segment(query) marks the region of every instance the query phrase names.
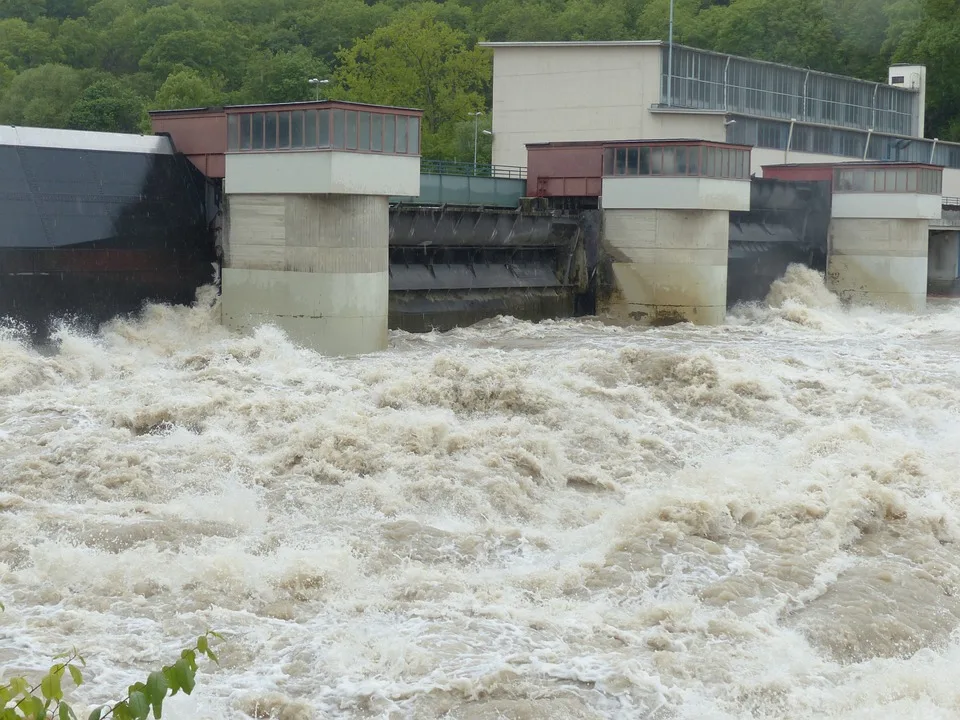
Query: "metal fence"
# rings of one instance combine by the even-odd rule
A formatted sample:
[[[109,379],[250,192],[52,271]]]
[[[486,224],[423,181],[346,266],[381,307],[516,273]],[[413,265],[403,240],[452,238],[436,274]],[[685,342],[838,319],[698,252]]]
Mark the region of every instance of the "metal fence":
[[[667,97],[668,46],[663,47],[661,92],[661,104],[688,108],[720,110],[762,117],[802,121],[908,136],[923,134],[918,122],[919,93],[912,90],[761,61],[752,60],[675,45],[673,49],[672,98]]]
[[[421,174],[449,175],[475,177],[481,177],[511,179],[526,179],[526,168],[517,166],[478,164],[440,160],[421,159]]]

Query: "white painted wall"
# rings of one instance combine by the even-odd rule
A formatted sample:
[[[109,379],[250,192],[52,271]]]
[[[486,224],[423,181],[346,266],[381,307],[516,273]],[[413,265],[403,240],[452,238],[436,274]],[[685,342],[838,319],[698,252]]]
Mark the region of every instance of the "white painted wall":
[[[942,198],[937,195],[926,195],[914,193],[842,193],[834,192],[832,200],[832,218],[891,219],[939,219],[942,211]]]
[[[143,135],[29,127],[0,125],[0,145],[102,151],[171,155],[173,151],[169,138],[163,136]]]
[[[651,177],[618,177],[604,178],[602,182],[602,205],[604,210],[621,209],[721,210],[750,210],[750,180],[735,180],[708,178]]]
[[[395,196],[417,196],[420,192],[420,156],[404,156],[368,153],[329,151],[283,152],[265,152],[227,153],[226,158],[225,193],[230,194],[341,194]]]

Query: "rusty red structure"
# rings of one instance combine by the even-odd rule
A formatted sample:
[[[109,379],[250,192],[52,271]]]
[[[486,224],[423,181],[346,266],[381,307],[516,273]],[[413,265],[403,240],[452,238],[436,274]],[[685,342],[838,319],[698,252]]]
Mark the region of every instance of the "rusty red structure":
[[[824,182],[830,185],[831,191],[852,192],[922,192],[941,193],[940,167],[923,163],[907,162],[856,162],[769,165],[762,168],[764,177],[789,182]]]

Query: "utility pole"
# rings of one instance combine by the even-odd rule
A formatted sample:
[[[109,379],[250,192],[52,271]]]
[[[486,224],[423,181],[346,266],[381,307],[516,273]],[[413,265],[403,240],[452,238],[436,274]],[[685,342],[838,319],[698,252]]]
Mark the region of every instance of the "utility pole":
[[[329,83],[329,79],[325,79],[321,80],[317,78],[312,78],[308,80],[308,84],[315,86],[316,90],[316,101],[319,101],[320,97],[320,86],[324,85]]]
[[[473,170],[475,176],[477,172],[477,159],[478,137],[478,124],[479,116],[483,114],[483,111],[478,111],[472,114],[475,119],[474,147]]]
[[[672,107],[672,84],[673,46],[674,10],[674,0],[670,0],[669,9],[669,29],[668,52],[668,66],[667,89],[667,105]]]

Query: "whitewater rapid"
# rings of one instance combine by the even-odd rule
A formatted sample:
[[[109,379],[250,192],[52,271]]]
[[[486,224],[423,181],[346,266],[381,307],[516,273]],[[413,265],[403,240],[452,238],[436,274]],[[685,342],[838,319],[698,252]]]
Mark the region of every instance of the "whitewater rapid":
[[[275,327],[240,337],[220,328],[209,290],[193,308],[150,307],[139,321],[116,321],[92,337],[63,328],[55,351],[32,350],[13,329],[0,333],[0,602],[0,675],[46,668],[53,654],[76,646],[86,654],[90,684],[70,694],[81,705],[108,701],[208,628],[222,632],[221,666],[202,665],[196,691],[164,705],[172,720],[364,718],[739,720],[749,718],[947,719],[960,716],[960,553],[960,305],[943,302],[916,316],[842,307],[810,270],[792,269],[763,305],[736,309],[723,327],[619,328],[584,319],[533,324],[503,318],[443,334],[393,334],[389,351],[360,358],[330,359],[293,347]]]

